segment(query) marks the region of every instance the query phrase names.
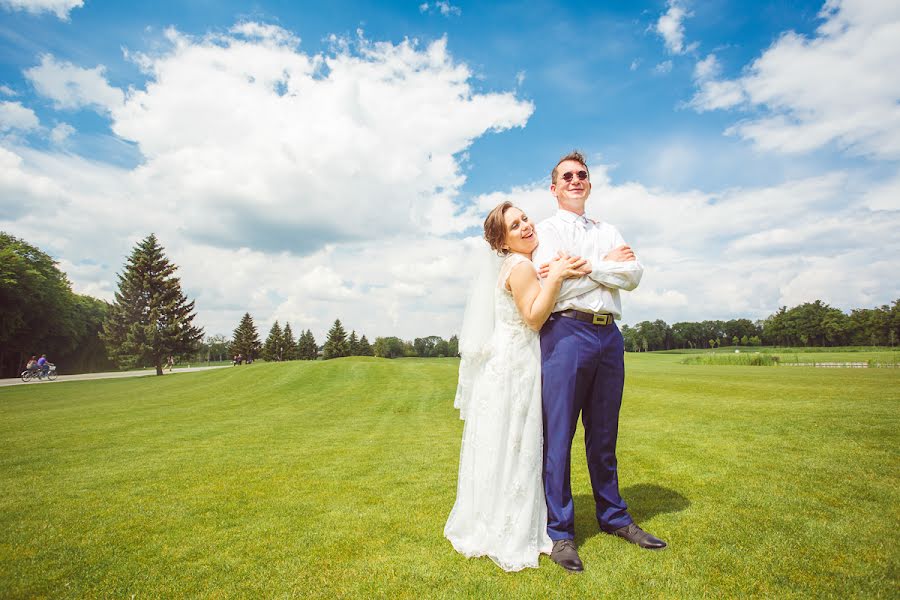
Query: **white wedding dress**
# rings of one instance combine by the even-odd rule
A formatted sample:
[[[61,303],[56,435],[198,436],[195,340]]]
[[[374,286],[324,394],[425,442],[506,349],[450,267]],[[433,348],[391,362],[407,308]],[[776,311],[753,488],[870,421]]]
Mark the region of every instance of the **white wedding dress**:
[[[552,544],[546,532],[547,514],[542,482],[542,447],[543,441],[539,334],[526,327],[505,284],[513,267],[528,259],[521,255],[511,253],[502,263],[494,292],[493,332],[483,351],[484,358],[475,374],[466,379],[461,363],[459,396],[464,389],[468,400],[459,406],[465,423],[461,449],[456,501],[443,532],[456,550],[467,557],[486,556],[506,571],[517,571],[527,567],[537,567],[540,553],[550,553]]]

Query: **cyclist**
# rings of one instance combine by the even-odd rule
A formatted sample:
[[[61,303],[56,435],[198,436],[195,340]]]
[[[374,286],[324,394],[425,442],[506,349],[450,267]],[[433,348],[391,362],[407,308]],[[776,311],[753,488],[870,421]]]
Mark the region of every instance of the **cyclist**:
[[[41,358],[37,360],[37,365],[40,369],[41,374],[42,378],[48,374],[50,369],[50,365],[47,359],[46,354],[42,354]]]

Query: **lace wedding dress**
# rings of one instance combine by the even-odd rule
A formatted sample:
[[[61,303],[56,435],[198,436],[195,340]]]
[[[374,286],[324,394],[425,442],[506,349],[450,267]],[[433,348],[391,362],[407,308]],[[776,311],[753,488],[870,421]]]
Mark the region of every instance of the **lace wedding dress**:
[[[517,571],[527,567],[537,567],[539,554],[551,552],[552,544],[546,532],[547,512],[542,483],[542,416],[539,336],[524,323],[505,284],[513,267],[528,259],[521,255],[511,254],[502,263],[494,292],[494,325],[483,364],[469,382],[464,380],[461,369],[460,387],[467,386],[468,401],[461,407],[461,416],[465,421],[461,450],[456,501],[443,532],[457,551],[468,557],[487,556],[506,571]]]

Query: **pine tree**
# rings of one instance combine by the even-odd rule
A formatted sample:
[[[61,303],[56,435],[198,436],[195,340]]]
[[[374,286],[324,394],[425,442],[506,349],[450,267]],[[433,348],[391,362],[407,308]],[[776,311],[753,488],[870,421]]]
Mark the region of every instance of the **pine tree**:
[[[270,362],[274,361],[278,361],[282,359],[283,349],[283,336],[281,328],[277,320],[276,320],[269,333],[262,349],[261,357],[265,360]]]
[[[336,319],[332,327],[328,332],[328,336],[323,348],[323,359],[329,359],[347,356],[349,351],[346,333],[339,319]]]
[[[259,353],[261,346],[256,328],[252,318],[249,313],[245,313],[233,334],[233,340],[230,349],[231,354],[235,356],[239,354],[246,360],[255,358]]]
[[[170,356],[193,354],[198,350],[203,337],[203,329],[192,325],[195,302],[188,302],[181,289],[179,278],[174,276],[177,266],[169,262],[155,236],[151,234],[137,245],[128,259],[123,273],[119,275],[119,289],[115,296],[115,300],[104,322],[101,337],[106,345],[109,358],[128,368],[150,363],[156,367],[157,375],[163,375],[162,364]]]
[[[318,357],[318,349],[313,334],[309,329],[300,335],[302,336],[298,342],[298,352],[300,360],[316,360]]]
[[[286,322],[282,335],[283,351],[283,360],[296,360],[298,357],[298,352],[297,343],[294,338],[290,324]]]
[[[365,335],[362,335],[359,341],[358,348],[358,356],[374,356],[373,348],[370,344]]]
[[[356,335],[355,330],[353,330],[348,340],[347,347],[348,345],[348,356],[359,356],[359,342]]]

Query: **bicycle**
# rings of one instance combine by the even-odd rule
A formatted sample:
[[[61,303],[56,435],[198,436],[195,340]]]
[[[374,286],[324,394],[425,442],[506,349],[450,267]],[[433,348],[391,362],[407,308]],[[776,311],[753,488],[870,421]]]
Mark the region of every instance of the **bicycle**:
[[[26,369],[21,374],[21,378],[24,383],[32,380],[36,380],[40,381],[46,379],[50,381],[56,380],[58,375],[57,373],[55,364],[48,363],[49,368],[45,375],[40,368],[36,369]]]

